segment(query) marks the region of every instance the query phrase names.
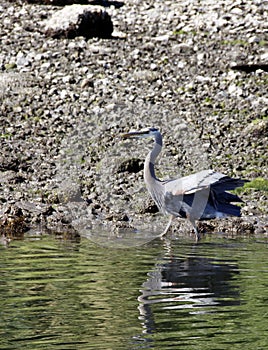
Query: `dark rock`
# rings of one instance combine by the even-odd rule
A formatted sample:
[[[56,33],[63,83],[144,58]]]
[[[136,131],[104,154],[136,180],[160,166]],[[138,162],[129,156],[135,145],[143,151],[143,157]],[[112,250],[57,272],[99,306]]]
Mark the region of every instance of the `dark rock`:
[[[268,72],[268,64],[238,64],[231,67],[233,70],[237,70],[246,72],[247,73],[255,72],[257,70],[262,70],[266,72]]]
[[[139,209],[139,213],[142,214],[154,214],[159,212],[159,210],[157,206],[153,201],[152,199],[148,199],[148,200],[144,202],[142,208]]]
[[[10,238],[21,238],[23,235],[29,228],[26,223],[21,208],[20,208],[15,205],[10,205],[6,207],[6,208],[3,215],[1,216],[0,221],[0,235]]]
[[[88,4],[88,1],[86,0],[26,0],[27,3],[32,4],[46,5],[61,6],[65,6],[75,4]]]
[[[115,8],[119,8],[123,6],[124,4],[124,2],[122,1],[104,0],[90,0],[92,1],[88,0],[89,4],[94,5],[99,5],[107,7],[110,6],[114,6]]]
[[[133,158],[122,162],[119,166],[117,172],[119,173],[124,172],[133,173],[137,173],[143,169],[143,167],[144,161],[140,159],[137,158]]]
[[[17,157],[10,154],[3,154],[5,155],[0,155],[0,171],[7,171],[5,170],[11,171],[9,170],[17,172],[19,168],[19,164],[20,164],[19,160]]]

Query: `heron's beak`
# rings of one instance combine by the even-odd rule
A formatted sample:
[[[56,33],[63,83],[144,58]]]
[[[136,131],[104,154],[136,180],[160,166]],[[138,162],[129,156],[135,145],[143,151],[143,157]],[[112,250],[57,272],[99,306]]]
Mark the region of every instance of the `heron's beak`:
[[[132,132],[131,132],[124,134],[121,135],[121,138],[126,138],[135,139],[143,137],[149,134],[143,131],[134,131]]]

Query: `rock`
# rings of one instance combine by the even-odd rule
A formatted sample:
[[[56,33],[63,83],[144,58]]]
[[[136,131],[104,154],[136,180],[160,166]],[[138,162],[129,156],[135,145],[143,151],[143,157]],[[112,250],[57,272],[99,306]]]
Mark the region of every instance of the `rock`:
[[[159,212],[159,210],[157,206],[153,201],[152,199],[147,199],[149,200],[144,201],[141,206],[138,210],[139,213],[142,214],[154,214]]]
[[[17,238],[22,237],[25,232],[29,229],[26,223],[21,209],[15,205],[13,206],[10,205],[6,207],[6,208],[0,219],[0,235],[3,236],[11,238]]]
[[[65,6],[75,4],[86,4],[89,2],[86,0],[26,0],[27,3],[32,4],[48,5],[61,6]]]
[[[117,170],[118,173],[125,172],[132,173],[136,173],[142,170],[143,168],[143,162],[141,159],[133,158],[134,159],[127,160],[122,162],[119,166]]]
[[[179,43],[181,44],[176,44],[172,46],[172,49],[173,53],[178,54],[192,54],[193,52],[193,47],[185,43]]]
[[[81,5],[70,5],[54,13],[50,19],[43,21],[46,35],[59,39],[60,38],[65,38],[72,39],[78,36],[82,36],[87,39],[95,37],[104,38],[110,38],[113,31],[113,24],[110,15],[99,6]]]
[[[262,70],[268,72],[268,64],[263,63],[265,64],[259,63],[261,64],[239,64],[231,66],[231,69],[235,70],[239,70],[247,73],[256,72],[258,70]]]

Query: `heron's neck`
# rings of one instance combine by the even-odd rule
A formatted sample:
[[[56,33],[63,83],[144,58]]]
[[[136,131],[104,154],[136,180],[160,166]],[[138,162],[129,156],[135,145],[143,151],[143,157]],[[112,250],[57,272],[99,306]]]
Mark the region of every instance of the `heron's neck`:
[[[154,167],[156,159],[161,151],[162,147],[162,137],[160,133],[157,133],[155,137],[154,148],[148,154],[145,160],[144,169],[144,177],[145,183],[149,186],[152,181],[157,180],[155,173]]]

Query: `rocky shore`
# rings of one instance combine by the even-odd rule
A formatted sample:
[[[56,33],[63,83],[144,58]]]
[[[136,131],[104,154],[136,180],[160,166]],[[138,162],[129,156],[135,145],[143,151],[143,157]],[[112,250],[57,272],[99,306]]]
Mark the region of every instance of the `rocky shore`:
[[[97,224],[105,225],[113,229],[133,227],[133,218],[146,225],[159,215],[144,188],[142,173],[143,160],[151,146],[147,141],[135,143],[122,141],[119,136],[122,132],[147,126],[160,127],[164,137],[164,148],[157,175],[163,178],[187,174],[210,167],[229,175],[253,180],[252,185],[240,193],[244,201],[242,218],[210,223],[200,229],[231,232],[231,234],[254,234],[267,235],[267,190],[268,98],[267,94],[268,38],[268,1],[219,0],[215,1],[127,0],[123,2],[106,1],[103,9],[112,19],[113,31],[111,38],[88,38],[77,36],[71,39],[49,37],[44,25],[62,7],[15,1],[2,1],[0,5],[1,28],[0,77],[1,116],[0,121],[0,234],[10,238],[22,236],[29,229],[37,228],[41,232],[55,232],[79,235],[79,227],[90,228]]]

